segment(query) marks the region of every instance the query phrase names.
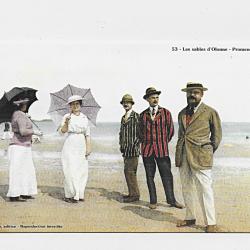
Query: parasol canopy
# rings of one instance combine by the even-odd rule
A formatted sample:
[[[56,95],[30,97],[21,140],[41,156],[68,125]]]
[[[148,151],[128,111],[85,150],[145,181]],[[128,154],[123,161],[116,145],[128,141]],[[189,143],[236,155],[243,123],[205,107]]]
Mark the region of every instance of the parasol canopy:
[[[98,112],[101,108],[93,96],[90,89],[79,88],[69,84],[68,85],[59,91],[58,92],[50,93],[51,101],[48,113],[55,124],[58,128],[60,126],[63,116],[69,112],[68,98],[73,95],[80,95],[82,98],[82,103],[81,112],[86,115],[89,120],[95,125],[96,125],[96,120]]]
[[[5,122],[10,122],[13,113],[16,109],[16,107],[13,103],[13,101],[18,101],[16,100],[28,98],[30,100],[27,104],[27,113],[29,108],[32,104],[33,103],[38,100],[36,96],[36,94],[37,90],[27,87],[14,87],[9,91],[4,93],[4,94],[0,100],[0,123]]]

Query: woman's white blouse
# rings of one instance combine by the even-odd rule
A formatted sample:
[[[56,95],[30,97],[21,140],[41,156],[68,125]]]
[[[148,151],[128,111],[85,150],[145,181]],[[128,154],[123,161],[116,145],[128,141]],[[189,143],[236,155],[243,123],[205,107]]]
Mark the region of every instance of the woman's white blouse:
[[[79,114],[81,115],[70,114],[69,113],[65,115],[64,116],[62,120],[61,128],[62,128],[63,124],[64,125],[66,118],[70,116],[71,118],[69,121],[68,129],[68,133],[77,133],[81,134],[81,133],[85,135],[86,136],[90,136],[90,130],[88,118],[82,113]],[[60,128],[60,133],[61,131],[61,129]]]

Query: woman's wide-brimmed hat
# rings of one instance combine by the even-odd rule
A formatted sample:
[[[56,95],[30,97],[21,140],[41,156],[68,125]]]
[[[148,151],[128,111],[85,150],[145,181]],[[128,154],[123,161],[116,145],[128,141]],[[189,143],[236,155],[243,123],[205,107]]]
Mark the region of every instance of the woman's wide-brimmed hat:
[[[204,91],[208,90],[207,88],[203,87],[204,86],[200,83],[188,82],[185,89],[184,87],[182,90],[182,91],[186,92],[193,89],[200,89]]]
[[[78,95],[73,95],[69,97],[68,100],[67,104],[69,104],[75,101],[82,101],[83,100],[82,96]]]
[[[146,99],[150,96],[156,94],[160,95],[161,93],[161,91],[157,91],[154,87],[150,87],[146,89],[146,92],[144,96],[142,97],[145,99]]]
[[[130,94],[126,94],[122,97],[122,101],[121,99],[120,104],[123,104],[125,102],[129,102],[133,104],[134,106],[134,101],[131,95]]]
[[[13,105],[14,104],[18,106],[22,104],[27,103],[30,101],[28,98],[24,98],[26,99],[20,99],[16,101],[13,101]]]

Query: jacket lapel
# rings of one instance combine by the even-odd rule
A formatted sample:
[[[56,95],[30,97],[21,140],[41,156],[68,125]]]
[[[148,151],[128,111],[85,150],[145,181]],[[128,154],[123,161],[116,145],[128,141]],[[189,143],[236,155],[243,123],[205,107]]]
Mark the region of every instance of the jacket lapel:
[[[186,131],[186,107],[182,112],[182,113],[181,117],[183,126]]]
[[[135,112],[133,110],[127,120],[128,123],[135,115]]]
[[[150,108],[149,107],[146,111],[146,113],[147,119],[151,120]]]
[[[198,109],[194,114],[192,117],[191,122],[190,120],[189,126],[196,120],[203,111],[205,111],[205,106],[203,102],[198,108]]]
[[[162,107],[158,106],[158,109],[155,116],[154,120],[155,120],[161,116],[161,113]],[[149,107],[146,111],[147,118],[151,121],[152,121],[150,108]]]
[[[158,106],[158,109],[156,114],[154,120],[159,119],[157,118],[161,116],[161,113],[162,107],[160,106]]]
[[[133,110],[130,115],[126,121],[125,120],[125,115],[124,115],[122,120],[124,125],[125,124],[126,124],[134,117],[135,113]]]

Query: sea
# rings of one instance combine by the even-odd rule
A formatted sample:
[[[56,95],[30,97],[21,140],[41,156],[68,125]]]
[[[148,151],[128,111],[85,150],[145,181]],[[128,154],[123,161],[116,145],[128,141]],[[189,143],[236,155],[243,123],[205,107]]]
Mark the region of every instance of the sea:
[[[250,173],[250,123],[230,122],[222,123],[223,137],[222,141],[214,156],[214,161],[213,172],[216,177],[224,176],[238,175]],[[119,150],[119,145],[118,141],[120,124],[113,122],[100,122],[95,126],[91,126],[92,155],[89,158],[89,166],[93,168],[109,168],[115,170],[121,170],[123,166],[123,159]],[[61,168],[61,163],[60,159],[61,155],[61,151],[65,137],[58,133],[55,126],[51,120],[45,120],[41,121],[36,121],[37,126],[44,132],[40,143],[33,145],[33,157],[36,162],[43,161],[47,168]],[[7,157],[6,153],[7,143],[0,142],[0,168],[7,168]],[[174,168],[174,155],[177,138],[178,124],[175,122],[175,134],[169,145],[171,159],[173,168]],[[2,137],[3,131],[3,123],[0,126],[0,138]],[[140,157],[139,164],[143,167],[142,161]]]

